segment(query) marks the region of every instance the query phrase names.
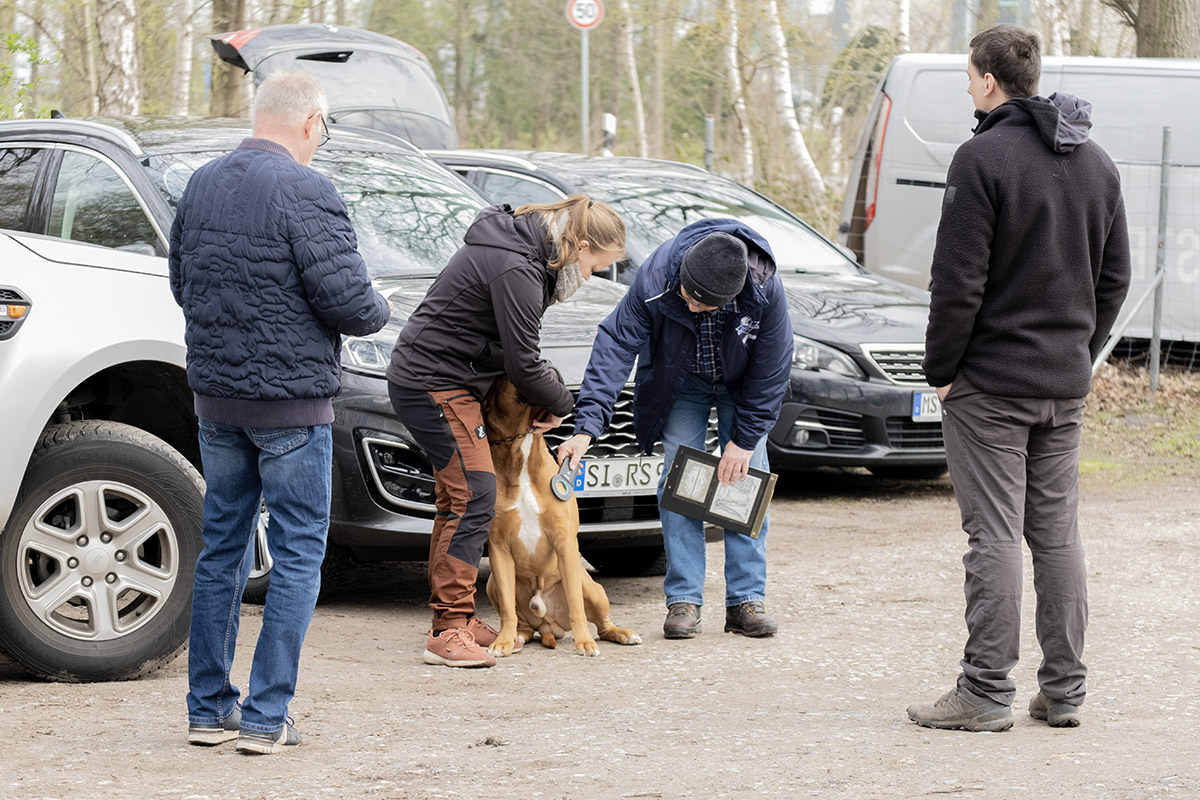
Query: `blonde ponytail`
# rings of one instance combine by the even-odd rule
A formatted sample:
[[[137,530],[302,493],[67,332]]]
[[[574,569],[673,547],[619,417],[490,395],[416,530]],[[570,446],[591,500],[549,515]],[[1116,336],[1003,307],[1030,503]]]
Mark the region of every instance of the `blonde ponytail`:
[[[534,213],[543,214],[548,227],[547,241],[554,239],[556,251],[548,266],[554,269],[559,269],[578,260],[578,242],[587,241],[592,249],[621,252],[619,257],[624,257],[626,237],[625,223],[609,204],[595,202],[581,194],[571,196],[556,203],[530,204],[522,205],[515,210],[514,215]],[[564,223],[561,227],[561,232],[556,238],[553,231],[560,229],[559,225],[560,219]]]

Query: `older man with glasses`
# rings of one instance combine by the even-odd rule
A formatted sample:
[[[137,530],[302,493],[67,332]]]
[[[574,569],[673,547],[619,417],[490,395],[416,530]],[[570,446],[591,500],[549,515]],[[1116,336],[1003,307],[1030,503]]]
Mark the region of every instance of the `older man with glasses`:
[[[236,738],[238,751],[270,754],[301,743],[287,712],[295,690],[301,646],[316,603],[328,529],[331,495],[333,397],[340,391],[339,335],[365,335],[381,329],[390,315],[387,301],[372,288],[345,205],[330,181],[309,166],[317,148],[327,140],[325,92],[316,78],[305,72],[274,73],[259,87],[252,115],[252,134],[236,150],[197,169],[180,200],[171,235],[170,286],[185,316],[188,378],[199,423],[199,444],[207,486],[203,525],[204,546],[195,568],[189,647],[188,742],[210,746]],[[270,510],[268,541],[274,564],[244,702],[231,679],[242,595],[253,558],[253,533],[263,501]]]

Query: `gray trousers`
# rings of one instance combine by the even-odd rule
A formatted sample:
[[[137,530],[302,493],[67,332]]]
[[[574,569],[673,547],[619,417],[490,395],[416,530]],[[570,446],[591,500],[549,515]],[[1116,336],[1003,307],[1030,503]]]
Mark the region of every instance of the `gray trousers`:
[[[1036,634],[1044,656],[1038,671],[1039,686],[1049,701],[1082,705],[1086,691],[1086,667],[1081,661],[1088,613],[1084,551],[1078,529],[1078,462],[1084,399],[1055,400],[1000,397],[981,392],[959,374],[943,404],[943,429],[950,473],[970,549],[964,557],[967,637],[958,686],[1011,706],[1016,690],[1009,674],[1019,660],[1023,538],[1031,548],[1036,596]]]

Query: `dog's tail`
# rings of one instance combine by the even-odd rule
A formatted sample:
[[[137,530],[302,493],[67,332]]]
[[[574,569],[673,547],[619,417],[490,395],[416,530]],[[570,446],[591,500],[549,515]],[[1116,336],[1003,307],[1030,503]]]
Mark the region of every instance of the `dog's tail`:
[[[539,618],[544,618],[547,608],[542,596],[542,592],[544,587],[544,578],[538,577],[536,581],[534,594],[530,600],[529,605],[530,610]]]

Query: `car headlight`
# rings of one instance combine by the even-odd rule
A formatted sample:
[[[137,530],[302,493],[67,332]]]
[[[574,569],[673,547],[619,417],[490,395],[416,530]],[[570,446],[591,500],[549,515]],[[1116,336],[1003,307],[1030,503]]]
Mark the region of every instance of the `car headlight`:
[[[793,366],[800,369],[818,371],[826,371],[857,379],[865,379],[867,374],[845,353],[798,335],[794,335],[794,345]]]
[[[383,376],[390,362],[391,343],[376,338],[344,336],[341,342],[341,361],[344,369],[361,372],[375,376]]]

